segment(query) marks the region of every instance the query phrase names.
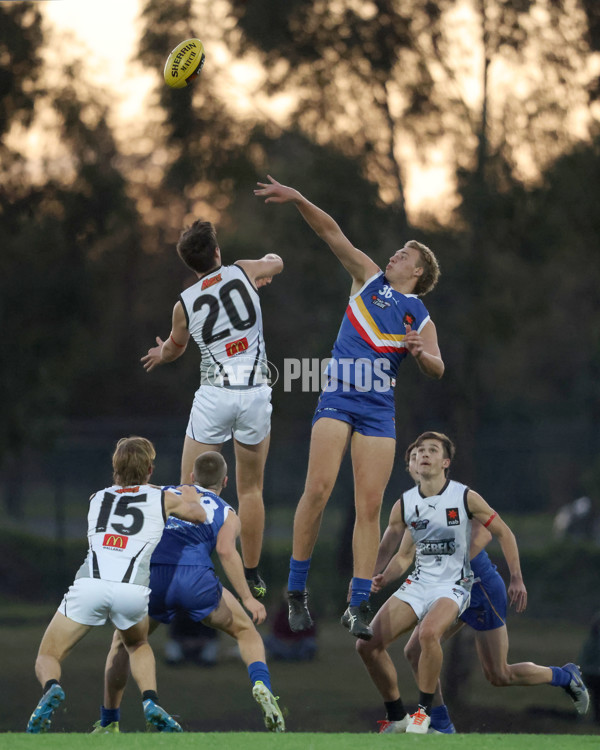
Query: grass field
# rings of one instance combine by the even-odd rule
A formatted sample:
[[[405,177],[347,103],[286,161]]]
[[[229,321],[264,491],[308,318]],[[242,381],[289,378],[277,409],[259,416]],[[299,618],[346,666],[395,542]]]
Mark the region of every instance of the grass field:
[[[39,750],[87,750],[91,747],[112,748],[126,748],[130,750],[163,750],[168,747],[177,750],[251,750],[367,750],[374,748],[408,747],[435,750],[439,748],[467,750],[555,750],[559,742],[561,750],[585,750],[598,747],[598,736],[581,736],[561,735],[558,742],[556,736],[523,734],[519,735],[478,734],[442,736],[388,735],[336,733],[332,734],[298,733],[277,734],[220,732],[216,733],[192,733],[177,735],[129,734],[91,737],[85,734],[68,734],[35,736],[12,734],[2,735],[2,748],[6,750],[28,750],[34,747]]]
[[[207,747],[254,747],[247,742],[261,742],[261,748],[280,741],[280,748],[311,747],[319,748],[343,731],[343,748],[364,747],[374,739],[378,719],[384,718],[381,702],[354,650],[354,643],[336,622],[320,622],[318,658],[312,663],[274,662],[270,664],[274,690],[286,715],[288,733],[285,738],[264,733],[261,713],[252,698],[247,673],[241,660],[230,653],[233,640],[222,638],[219,665],[211,670],[190,664],[175,668],[165,666],[162,657],[166,632],[160,628],[153,638],[157,662],[159,697],[165,708],[178,716],[184,730]],[[3,698],[0,702],[0,733],[0,744],[1,748],[22,747],[15,742],[64,743],[74,733],[90,732],[102,701],[103,666],[112,631],[109,627],[95,629],[80,643],[64,665],[63,683],[67,700],[54,716],[51,734],[31,740],[21,734],[41,692],[34,674],[35,655],[43,632],[54,608],[41,607],[7,613],[0,620],[0,640],[5,646],[0,669]],[[493,688],[485,681],[476,660],[465,659],[460,694],[449,688],[445,697],[463,744],[475,732],[495,743],[505,742],[498,733],[536,733],[554,736],[554,745],[575,734],[578,741],[593,733],[596,746],[600,740],[597,726],[588,718],[578,720],[571,703],[562,690],[544,686],[536,688]],[[511,661],[531,660],[544,664],[562,664],[575,658],[586,629],[570,623],[528,620],[510,615]],[[126,690],[120,723],[131,747],[137,740],[152,743],[186,741],[184,735],[143,735],[144,721],[140,697],[133,683]],[[413,709],[418,692],[402,653],[403,638],[391,648],[406,706]],[[428,743],[436,738],[417,737]],[[455,739],[444,736],[446,745]],[[474,654],[467,641],[466,652]],[[415,740],[411,735],[401,741]],[[119,743],[119,736],[109,738]]]

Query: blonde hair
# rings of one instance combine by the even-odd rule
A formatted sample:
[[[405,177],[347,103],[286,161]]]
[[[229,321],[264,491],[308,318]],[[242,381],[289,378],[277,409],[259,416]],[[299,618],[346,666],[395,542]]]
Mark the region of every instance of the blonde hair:
[[[418,266],[423,268],[423,272],[416,282],[414,292],[417,296],[422,297],[433,289],[438,282],[441,273],[438,261],[435,255],[431,249],[425,245],[415,240],[410,240],[405,243],[405,247],[409,247],[418,251],[420,255],[421,261]]]
[[[135,436],[120,439],[117,444],[112,459],[114,483],[124,487],[144,483],[153,469],[156,452],[152,443],[146,438]]]

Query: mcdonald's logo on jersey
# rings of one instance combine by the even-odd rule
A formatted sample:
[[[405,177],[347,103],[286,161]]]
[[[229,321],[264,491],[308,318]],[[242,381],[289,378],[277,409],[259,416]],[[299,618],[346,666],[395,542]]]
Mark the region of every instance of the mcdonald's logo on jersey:
[[[242,339],[226,344],[226,351],[228,358],[236,355],[247,350],[248,348],[248,341],[246,337],[242,338]]]
[[[201,291],[202,291],[220,282],[221,282],[222,278],[221,274],[217,274],[217,275],[211,278],[205,279],[202,283],[201,287]]]
[[[112,534],[105,534],[103,542],[103,547],[113,549],[124,549],[127,545],[128,541],[128,537],[120,535]]]

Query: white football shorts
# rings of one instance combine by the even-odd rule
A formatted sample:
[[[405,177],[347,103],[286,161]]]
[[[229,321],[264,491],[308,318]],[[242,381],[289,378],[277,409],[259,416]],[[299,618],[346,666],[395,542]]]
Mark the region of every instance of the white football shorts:
[[[72,620],[81,624],[95,626],[104,625],[109,618],[117,629],[126,630],[141,621],[147,614],[150,589],[141,585],[90,578],[77,578],[69,588],[57,610]]]
[[[448,583],[436,584],[430,582],[416,581],[408,577],[397,591],[393,595],[411,606],[420,621],[422,620],[434,603],[440,598],[448,598],[456,602],[458,606],[457,617],[461,615],[468,606],[470,599],[470,592],[462,586]]]
[[[261,442],[270,432],[271,425],[270,420],[272,411],[271,398],[271,386],[262,385],[255,388],[241,389],[227,388],[209,385],[203,385],[196,391],[189,419],[186,435],[195,441],[208,444],[216,444],[226,442],[233,435],[238,442],[250,445],[255,445]]]

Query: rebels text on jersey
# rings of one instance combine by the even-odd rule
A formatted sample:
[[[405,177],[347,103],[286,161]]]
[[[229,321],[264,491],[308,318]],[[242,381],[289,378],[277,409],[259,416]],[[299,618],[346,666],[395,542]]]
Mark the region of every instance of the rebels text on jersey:
[[[331,380],[349,383],[361,390],[391,390],[394,386],[399,366],[407,352],[404,343],[405,334],[410,330],[421,331],[430,318],[427,310],[423,303],[416,295],[410,294],[405,295],[393,289],[386,280],[385,274],[381,271],[368,280],[358,292],[351,296],[335,342],[327,372]]]
[[[469,487],[449,479],[438,494],[428,497],[423,497],[418,486],[402,494],[402,512],[405,524],[410,531],[416,546],[415,569],[408,578],[429,583],[458,583],[469,590],[473,577],[470,565],[469,553],[471,530],[471,522],[466,499]]]
[[[88,553],[75,578],[96,578],[109,581],[129,583],[147,586],[149,581],[149,568],[151,556],[162,535],[166,520],[164,505],[164,491],[151,485],[141,485],[133,487],[123,487],[115,485],[91,495],[88,516]]]
[[[236,265],[223,266],[201,278],[193,285],[181,293],[180,297],[190,334],[201,350],[201,384],[230,387],[246,387],[266,384],[268,376],[260,303],[258,293],[242,268]]]
[[[215,569],[211,559],[211,555],[216,546],[218,534],[230,512],[235,512],[232,507],[216,494],[195,484],[195,489],[201,497],[201,503],[206,512],[206,521],[197,524],[169,516],[162,537],[152,556],[151,564],[160,564],[205,566]],[[165,486],[163,490],[173,490],[172,486]]]

